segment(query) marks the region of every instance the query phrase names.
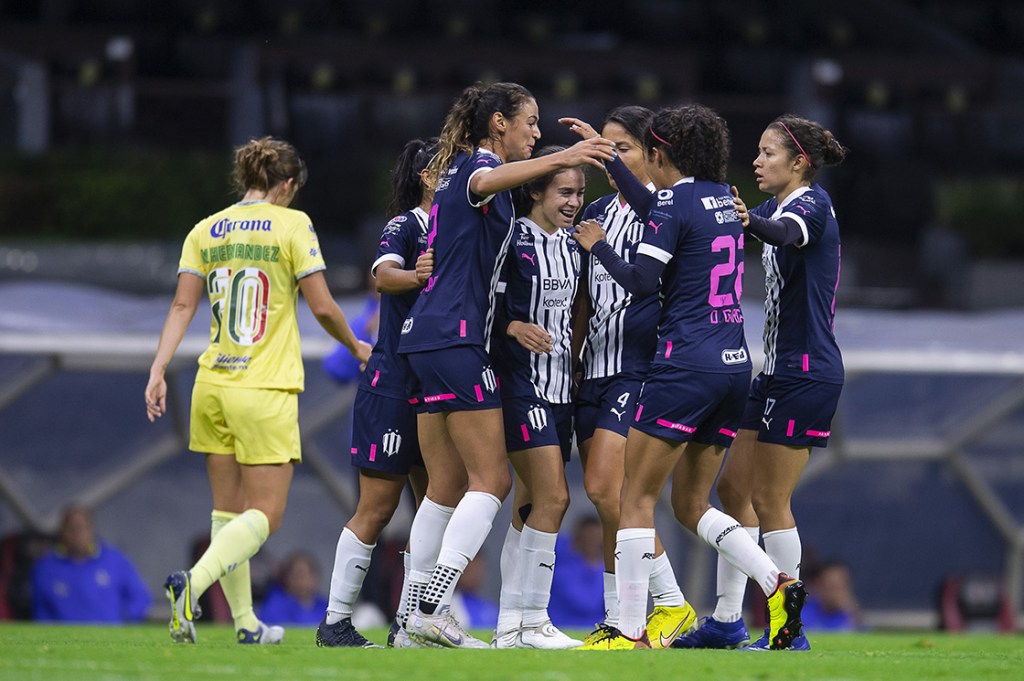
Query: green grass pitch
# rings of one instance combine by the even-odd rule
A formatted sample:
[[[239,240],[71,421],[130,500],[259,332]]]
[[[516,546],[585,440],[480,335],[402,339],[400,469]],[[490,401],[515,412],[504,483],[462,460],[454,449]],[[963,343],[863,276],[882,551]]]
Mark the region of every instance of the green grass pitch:
[[[822,634],[811,637],[812,651],[805,653],[750,653],[735,651],[645,651],[603,652],[502,650],[376,650],[315,648],[313,629],[291,628],[282,646],[238,647],[228,626],[199,624],[197,645],[172,644],[162,624],[126,627],[60,626],[0,623],[0,680],[5,681],[221,681],[236,679],[276,681],[342,679],[346,681],[374,681],[424,679],[435,681],[526,679],[533,681],[688,681],[699,680],[758,681],[939,680],[971,681],[984,679],[1015,680],[1024,678],[1024,637],[992,634],[949,635],[938,633],[908,633]],[[386,633],[383,629],[366,632],[373,641],[382,642]]]

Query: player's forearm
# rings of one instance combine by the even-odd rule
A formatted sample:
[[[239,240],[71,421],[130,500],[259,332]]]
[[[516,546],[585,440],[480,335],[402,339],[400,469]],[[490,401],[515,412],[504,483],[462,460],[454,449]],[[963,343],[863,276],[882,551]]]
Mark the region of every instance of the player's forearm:
[[[476,196],[485,197],[520,186],[533,179],[547,174],[563,167],[561,160],[561,152],[530,159],[505,163],[486,172],[480,172],[473,176],[470,183],[470,189]]]
[[[622,195],[633,210],[641,219],[646,220],[647,214],[653,201],[653,194],[626,166],[619,156],[605,164],[608,171]]]
[[[630,293],[640,299],[645,298],[657,291],[664,264],[658,260],[646,255],[639,255],[636,264],[631,264],[622,259],[607,241],[602,240],[597,242],[591,250],[592,254],[599,260],[614,280]]]
[[[176,300],[172,305],[160,336],[156,353],[150,371],[150,375],[163,374],[180,344],[195,313],[195,307],[186,304]]]
[[[376,288],[378,292],[397,295],[421,288],[423,284],[417,276],[415,270],[407,270],[396,268],[378,268],[376,278]]]
[[[763,242],[777,247],[792,244],[799,244],[803,239],[803,233],[799,226],[791,219],[772,220],[752,213],[749,217],[749,223],[745,229]]]

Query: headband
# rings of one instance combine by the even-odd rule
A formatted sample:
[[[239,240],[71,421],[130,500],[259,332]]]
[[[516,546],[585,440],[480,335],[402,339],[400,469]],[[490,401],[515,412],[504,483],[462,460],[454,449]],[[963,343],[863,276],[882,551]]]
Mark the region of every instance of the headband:
[[[796,145],[800,152],[805,158],[810,168],[814,169],[814,164],[813,164],[809,155],[805,151],[797,139],[786,125],[782,121],[778,121],[779,125],[787,132]]]
[[[653,126],[651,126],[650,131],[653,137],[660,142],[665,145],[671,148],[672,145],[667,141],[661,137],[654,131]]]

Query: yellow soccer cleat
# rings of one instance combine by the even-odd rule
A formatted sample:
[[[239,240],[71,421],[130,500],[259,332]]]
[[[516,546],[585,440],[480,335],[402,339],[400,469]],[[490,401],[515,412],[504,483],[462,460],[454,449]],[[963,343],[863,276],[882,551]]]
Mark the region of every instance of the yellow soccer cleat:
[[[646,631],[637,639],[629,638],[616,628],[603,625],[585,639],[584,645],[576,650],[619,650],[650,649],[651,647]]]
[[[768,642],[771,650],[779,650],[791,648],[794,641],[802,633],[802,624],[800,616],[807,595],[802,581],[790,577],[784,573],[780,573],[775,591],[768,597],[769,620],[769,631]]]
[[[669,648],[678,637],[690,631],[696,623],[696,613],[690,604],[686,603],[682,606],[677,607],[657,606],[648,617],[646,623],[649,640],[652,648],[661,649]]]

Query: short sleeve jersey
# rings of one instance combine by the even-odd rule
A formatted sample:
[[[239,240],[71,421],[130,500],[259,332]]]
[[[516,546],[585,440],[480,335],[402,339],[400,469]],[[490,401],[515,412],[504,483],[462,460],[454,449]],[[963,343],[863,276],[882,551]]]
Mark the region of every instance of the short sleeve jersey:
[[[662,277],[662,310],[659,324],[657,349],[653,362],[691,370],[715,373],[739,373],[750,370],[750,361],[745,342],[741,306],[744,232],[734,208],[728,185],[689,178],[681,180],[672,187],[658,191],[649,213],[643,240],[638,249],[638,254],[648,255],[666,264]]]
[[[762,261],[766,274],[765,324],[763,333],[765,357],[764,374],[808,378],[828,383],[844,383],[844,370],[842,356],[834,333],[835,303],[840,274],[841,244],[838,225],[830,196],[818,184],[802,187],[784,199],[781,205],[773,198],[750,211],[768,219],[791,218],[801,229],[803,236],[801,243],[778,247],[765,244],[762,253]]]
[[[299,279],[325,269],[318,239],[308,216],[302,212],[261,201],[236,204],[199,222],[185,239],[178,271],[204,278],[212,312],[209,348],[201,355],[196,381],[226,386],[278,389],[299,392],[305,385],[296,312]]]
[[[419,290],[415,289],[401,294],[380,293],[378,337],[370,359],[360,381],[360,387],[385,396],[405,399],[406,395],[406,365],[397,358],[397,349],[402,325],[419,295]],[[428,214],[418,207],[392,218],[383,229],[372,270],[375,276],[380,265],[385,262],[395,262],[402,269],[414,269],[417,257],[427,249]]]
[[[582,278],[587,287],[591,311],[582,359],[585,379],[598,379],[622,374],[640,379],[646,374],[655,350],[660,304],[659,296],[649,296],[638,301],[615,281],[597,258],[586,252],[583,259]],[[628,204],[620,203],[617,194],[611,194],[595,201],[585,208],[582,219],[594,219],[601,223],[606,233],[606,239],[620,257],[628,263],[635,263],[637,250],[644,235],[644,225]]]
[[[541,354],[530,352],[500,330],[496,333],[492,348],[492,355],[506,381],[502,386],[503,394],[514,396],[537,396],[551,403],[571,403],[572,365],[572,308],[578,286],[580,267],[580,246],[564,229],[550,234],[527,218],[519,218],[515,226],[504,271],[505,291],[503,299],[508,320],[534,323],[546,330],[552,337],[552,351]]]
[[[421,293],[402,327],[399,351],[403,353],[426,351],[460,345],[477,345],[488,348],[494,313],[494,306],[501,266],[505,257],[514,217],[511,192],[505,191],[486,197],[477,196],[470,191],[470,182],[473,176],[501,165],[500,157],[484,149],[478,149],[473,153],[461,152],[439,179],[429,219],[428,245],[434,249],[434,273]]]

